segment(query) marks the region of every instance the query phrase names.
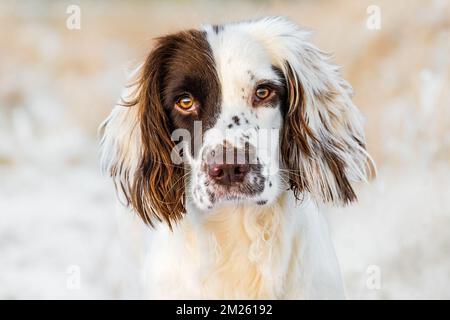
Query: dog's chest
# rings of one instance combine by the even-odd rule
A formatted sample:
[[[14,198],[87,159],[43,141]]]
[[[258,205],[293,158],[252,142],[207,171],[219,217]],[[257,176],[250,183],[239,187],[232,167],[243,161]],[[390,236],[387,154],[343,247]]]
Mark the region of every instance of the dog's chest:
[[[204,236],[200,245],[202,253],[207,253],[202,259],[201,263],[207,272],[199,275],[204,287],[205,291],[224,297],[243,298],[275,298],[281,286],[281,279],[276,280],[274,275],[281,273],[278,256],[281,251],[276,248],[280,245],[279,232],[279,226],[273,211],[261,212],[252,212],[236,209],[237,210],[218,213],[206,221],[203,226],[204,230]]]
[[[283,216],[276,210],[254,211],[237,207],[232,209],[228,208],[214,214],[205,219],[201,223],[189,221],[184,222],[174,232],[171,238],[157,240],[158,245],[153,252],[153,262],[158,265],[156,274],[154,266],[152,274],[155,295],[168,297],[265,299],[280,298],[290,273],[297,269],[295,253],[295,239],[286,240],[286,235],[283,231]]]

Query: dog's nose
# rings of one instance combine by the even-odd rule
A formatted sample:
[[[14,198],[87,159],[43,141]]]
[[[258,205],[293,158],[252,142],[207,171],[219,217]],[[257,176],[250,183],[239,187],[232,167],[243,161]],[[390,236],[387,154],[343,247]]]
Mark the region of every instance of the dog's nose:
[[[208,170],[209,176],[218,183],[222,185],[230,185],[233,183],[239,183],[243,182],[246,175],[250,169],[249,164],[210,164]]]

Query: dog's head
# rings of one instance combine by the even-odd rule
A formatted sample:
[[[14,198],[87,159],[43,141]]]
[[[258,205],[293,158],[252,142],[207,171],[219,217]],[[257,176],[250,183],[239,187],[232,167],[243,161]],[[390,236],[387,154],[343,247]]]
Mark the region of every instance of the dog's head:
[[[351,100],[351,87],[340,75],[336,67],[330,64],[326,55],[307,41],[308,33],[283,18],[266,18],[261,20],[217,26],[207,26],[200,30],[191,30],[159,38],[155,47],[137,73],[135,80],[121,105],[117,106],[104,125],[103,150],[103,166],[111,174],[126,200],[145,221],[151,224],[153,217],[170,223],[181,218],[185,211],[186,201],[192,201],[199,209],[207,211],[225,202],[244,202],[262,206],[268,205],[289,189],[299,199],[307,192],[314,200],[344,204],[357,199],[349,181],[365,180],[369,173],[370,158],[366,151],[361,115]]]

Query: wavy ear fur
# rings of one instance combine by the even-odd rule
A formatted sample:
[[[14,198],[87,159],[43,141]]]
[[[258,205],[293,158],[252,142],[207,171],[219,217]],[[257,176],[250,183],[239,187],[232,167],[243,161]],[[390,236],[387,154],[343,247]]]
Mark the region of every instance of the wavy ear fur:
[[[174,165],[170,157],[174,144],[170,137],[171,127],[170,120],[163,107],[161,99],[164,64],[171,51],[170,39],[162,38],[141,67],[137,69],[133,84],[127,89],[121,103],[117,105],[110,115],[101,126],[103,130],[102,147],[102,169],[110,174],[122,199],[138,213],[145,223],[153,226],[153,220],[165,221],[169,226],[180,219],[185,212],[184,201],[185,192],[184,169],[182,165],[178,166]]]
[[[371,158],[365,149],[365,141],[362,116],[351,100],[352,90],[350,86],[340,75],[337,67],[328,62],[329,57],[307,41],[309,33],[284,18],[267,18],[255,22],[250,28],[250,33],[261,41],[268,49],[277,68],[281,69],[286,81],[288,95],[284,126],[282,134],[281,151],[283,162],[289,172],[289,180],[290,186],[297,198],[306,190],[317,200],[344,204],[356,200],[356,195],[349,181],[366,181],[374,168]]]

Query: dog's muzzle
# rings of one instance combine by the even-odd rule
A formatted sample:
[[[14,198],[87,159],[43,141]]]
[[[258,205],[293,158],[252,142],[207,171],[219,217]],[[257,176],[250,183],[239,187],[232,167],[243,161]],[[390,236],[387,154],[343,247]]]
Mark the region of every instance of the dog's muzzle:
[[[260,165],[253,148],[247,142],[245,148],[237,148],[224,141],[225,142],[206,150],[203,158],[204,164],[203,168],[210,180],[219,186],[228,187],[238,186],[248,181],[249,176],[256,171],[260,171]]]

